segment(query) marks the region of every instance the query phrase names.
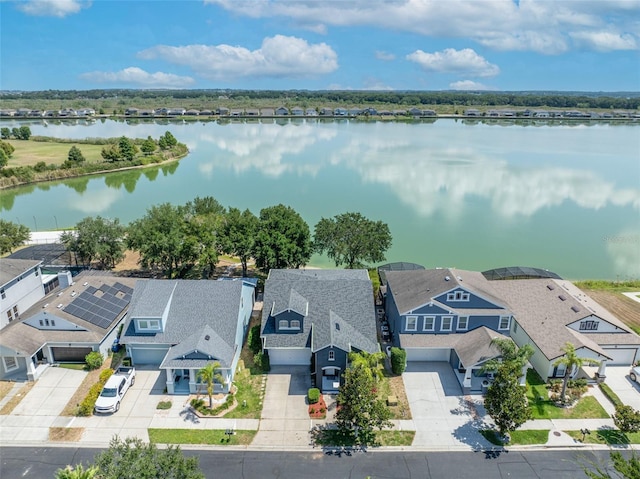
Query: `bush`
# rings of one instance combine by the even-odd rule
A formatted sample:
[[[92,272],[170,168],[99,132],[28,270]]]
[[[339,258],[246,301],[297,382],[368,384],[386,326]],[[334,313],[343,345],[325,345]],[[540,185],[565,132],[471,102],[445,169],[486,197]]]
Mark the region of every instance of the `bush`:
[[[620,406],[624,405],[620,399],[614,391],[605,383],[600,383],[599,386],[601,390],[603,393],[611,403],[615,406]]]
[[[395,347],[391,347],[391,364],[392,370],[394,374],[399,375],[403,373],[405,369],[406,365],[406,351],[403,349]]]
[[[157,406],[156,409],[161,410],[165,410],[170,409],[172,405],[172,401],[160,401]]]
[[[268,355],[262,352],[260,352],[254,355],[254,362],[255,366],[259,368],[264,372],[268,372],[270,369],[270,364]]]
[[[96,401],[109,377],[115,372],[111,369],[106,369],[100,373],[98,382],[92,386],[83,400],[78,407],[76,414],[78,416],[90,416],[93,412]]]
[[[640,411],[634,410],[631,406],[623,405],[616,406],[616,411],[613,417],[616,427],[625,433],[632,433],[640,431]]]
[[[309,404],[315,404],[319,401],[320,395],[320,390],[317,388],[310,388],[308,391],[308,398]]]
[[[93,351],[85,356],[85,361],[87,369],[91,371],[97,369],[101,367],[104,359],[101,353],[97,351]]]
[[[256,325],[250,329],[248,337],[248,342],[249,348],[254,355],[260,352],[262,348],[261,340],[260,335],[260,331],[261,325]]]

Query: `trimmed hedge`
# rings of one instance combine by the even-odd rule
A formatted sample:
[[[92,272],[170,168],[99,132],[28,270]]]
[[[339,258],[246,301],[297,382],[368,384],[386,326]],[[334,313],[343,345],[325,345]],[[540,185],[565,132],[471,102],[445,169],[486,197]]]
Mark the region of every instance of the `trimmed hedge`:
[[[114,371],[113,369],[106,369],[100,373],[98,382],[91,387],[87,395],[79,406],[76,415],[79,416],[90,416],[93,412],[97,400],[107,380],[113,375]]]
[[[405,369],[406,365],[406,351],[403,349],[395,347],[391,347],[391,367],[394,374],[399,375],[403,373]]]
[[[101,367],[103,363],[104,359],[101,353],[97,351],[92,351],[85,356],[85,360],[86,366],[89,371],[97,369]]]
[[[319,401],[320,397],[320,390],[317,388],[310,388],[308,391],[308,398],[309,404],[315,404]]]
[[[607,399],[616,407],[625,405],[623,403],[617,395],[606,383],[600,383],[599,386],[601,390]]]
[[[260,335],[260,331],[261,325],[256,325],[250,329],[248,337],[248,344],[251,351],[254,355],[260,352],[262,348],[261,340]]]

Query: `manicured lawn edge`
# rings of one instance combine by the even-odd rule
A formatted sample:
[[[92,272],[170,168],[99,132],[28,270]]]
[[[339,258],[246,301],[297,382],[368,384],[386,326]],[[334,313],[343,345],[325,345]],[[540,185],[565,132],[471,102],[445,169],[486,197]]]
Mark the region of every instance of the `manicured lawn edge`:
[[[415,436],[415,431],[384,430],[376,432],[376,444],[370,447],[391,446],[411,446]],[[323,429],[315,438],[315,444],[319,446],[334,447],[348,447],[355,446],[352,437],[343,437],[337,429]]]
[[[488,441],[495,445],[502,446],[546,444],[547,443],[550,430],[549,429],[535,430],[518,430],[510,433],[511,439],[509,443],[506,443],[502,441],[497,431],[489,429],[479,431]]]
[[[620,445],[635,444],[640,444],[640,432],[632,433],[623,433],[616,429],[601,429],[594,431],[584,436],[584,443],[589,444]],[[576,430],[563,431],[575,439],[582,442],[583,435],[581,431]]]
[[[220,445],[249,445],[258,431],[244,430],[235,430],[232,436],[227,435],[225,430],[204,429],[165,429],[149,428],[148,433],[150,442],[164,444],[197,444]]]
[[[605,383],[601,383],[600,382],[599,387],[605,396],[614,406],[623,405],[622,401],[620,399],[614,391]]]

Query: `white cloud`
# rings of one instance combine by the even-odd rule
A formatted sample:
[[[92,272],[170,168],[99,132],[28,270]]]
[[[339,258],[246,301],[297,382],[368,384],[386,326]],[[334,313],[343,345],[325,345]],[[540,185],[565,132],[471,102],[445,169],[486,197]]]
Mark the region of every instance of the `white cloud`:
[[[430,53],[418,50],[406,56],[407,59],[418,64],[427,72],[448,73],[466,74],[467,75],[483,77],[489,77],[497,75],[500,71],[499,66],[489,63],[486,59],[479,55],[473,50],[468,48],[460,50],[456,50],[452,48],[448,48],[440,52]]]
[[[81,74],[80,77],[85,80],[100,83],[130,83],[148,87],[166,87],[179,88],[191,85],[196,81],[192,78],[187,76],[181,76],[169,73],[160,72],[150,73],[137,67],[129,67],[116,72],[110,72],[94,71]]]
[[[395,59],[396,58],[394,54],[383,51],[378,51],[375,52],[375,54],[376,58],[380,60],[387,61],[391,61]]]
[[[635,38],[629,34],[621,34],[613,32],[584,32],[570,33],[570,35],[577,44],[589,49],[600,51],[633,50],[638,49],[638,44]]]
[[[18,8],[23,12],[30,15],[39,16],[53,16],[61,18],[71,14],[78,13],[81,9],[90,7],[91,3],[90,1],[71,0],[29,0],[18,3]]]
[[[453,82],[449,84],[449,88],[453,90],[461,90],[459,91],[470,90],[476,91],[481,90],[494,90],[494,88],[488,86],[481,83],[470,80],[462,80],[460,81]]]
[[[261,48],[252,51],[244,47],[225,45],[198,45],[174,46],[159,45],[140,52],[138,56],[144,59],[161,58],[171,63],[188,66],[195,72],[209,79],[222,80],[244,77],[294,77],[315,76],[332,72],[338,68],[337,53],[326,43],[310,44],[304,39],[280,35],[264,38]]]
[[[637,28],[640,3],[636,0],[612,0],[608,1],[524,0],[405,0],[387,1],[353,0],[341,2],[270,0],[239,1],[235,0],[205,0],[205,3],[215,4],[234,13],[254,18],[271,17],[290,18],[294,26],[304,25],[353,26],[364,25],[415,33],[427,36],[451,38],[469,38],[485,46],[499,50],[534,51],[545,54],[559,54],[573,47],[571,32],[581,34],[588,32],[595,34],[608,32],[623,38],[625,34],[630,35],[637,45],[640,41]],[[617,49],[628,49],[630,42],[608,43]]]

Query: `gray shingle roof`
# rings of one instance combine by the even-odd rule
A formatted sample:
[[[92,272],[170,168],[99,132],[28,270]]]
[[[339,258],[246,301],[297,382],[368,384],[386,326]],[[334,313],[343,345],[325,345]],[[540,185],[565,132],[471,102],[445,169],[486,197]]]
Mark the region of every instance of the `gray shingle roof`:
[[[42,261],[34,260],[2,258],[4,259],[0,259],[0,286],[3,286],[15,278],[42,263]]]
[[[204,365],[213,360],[217,360],[223,368],[228,368],[232,365],[234,353],[234,347],[231,346],[216,333],[210,326],[206,325],[200,330],[176,345],[170,348],[163,362],[160,367],[182,368],[186,368],[194,364],[194,361],[202,361]]]
[[[243,281],[173,280],[138,280],[131,303],[131,312],[127,317],[121,338],[122,344],[172,344],[173,350],[167,357],[166,362],[193,351],[207,351],[221,362],[230,365],[233,356],[243,285]],[[148,305],[155,315],[159,309],[153,301],[159,301],[164,298],[164,305],[168,300],[164,295],[171,291],[169,311],[164,331],[154,334],[141,334],[135,332],[133,320],[136,316],[149,317],[143,306]],[[210,340],[204,339],[209,334]]]
[[[265,286],[264,303],[261,334],[265,339],[265,348],[311,347],[314,352],[327,346],[332,345],[348,351],[350,346],[364,351],[373,352],[378,351],[376,328],[376,320],[371,283],[366,270],[271,270]],[[303,330],[299,333],[276,333],[274,317],[270,314],[290,309],[280,305],[289,305],[293,297],[297,307],[296,312],[300,309],[299,297],[304,298],[304,302],[308,304],[308,313],[303,320]]]

